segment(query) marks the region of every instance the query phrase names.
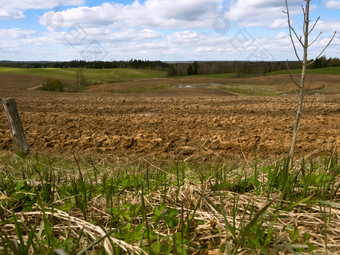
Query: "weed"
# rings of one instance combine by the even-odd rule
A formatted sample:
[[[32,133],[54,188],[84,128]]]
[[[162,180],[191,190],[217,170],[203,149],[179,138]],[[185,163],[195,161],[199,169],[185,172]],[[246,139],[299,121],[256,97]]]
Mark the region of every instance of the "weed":
[[[64,92],[65,90],[65,86],[61,81],[57,79],[53,79],[46,82],[42,85],[41,90],[48,91]]]
[[[264,166],[256,161],[250,170],[245,166],[230,165],[198,164],[184,162],[164,163],[161,168],[145,160],[123,166],[118,162],[107,162],[103,165],[92,161],[88,164],[81,159],[75,157],[71,160],[56,159],[42,156],[20,158],[16,156],[0,155],[0,254],[122,254],[126,253],[147,254],[187,254],[195,252],[205,253],[207,249],[217,250],[230,254],[236,254],[240,252],[269,254],[310,252],[333,253],[340,248],[332,236],[340,226],[338,218],[340,214],[339,195],[339,183],[340,165],[338,159],[325,157],[321,160],[309,159],[296,163],[292,172],[288,175],[285,160]]]

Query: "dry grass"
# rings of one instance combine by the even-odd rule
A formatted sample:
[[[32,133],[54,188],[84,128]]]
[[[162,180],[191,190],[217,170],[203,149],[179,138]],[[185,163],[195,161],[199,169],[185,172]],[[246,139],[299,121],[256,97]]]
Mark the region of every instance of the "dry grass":
[[[153,171],[158,171],[167,175],[167,186],[143,193],[137,186],[123,189],[119,191],[119,195],[113,194],[112,207],[116,208],[135,205],[139,206],[143,204],[146,209],[144,218],[142,211],[131,220],[123,219],[114,227],[112,223],[113,216],[108,209],[108,198],[104,193],[92,198],[86,205],[86,218],[80,208],[74,207],[66,211],[59,209],[71,197],[63,198],[60,188],[56,185],[54,202],[47,207],[42,208],[38,203],[33,206],[31,211],[22,211],[14,213],[23,225],[24,241],[28,240],[30,226],[37,224],[36,233],[44,232],[44,217],[48,218],[53,224],[52,228],[55,237],[60,241],[81,239],[79,250],[87,247],[97,240],[106,236],[110,231],[117,233],[121,225],[131,224],[131,230],[142,224],[146,232],[146,227],[155,232],[159,239],[167,237],[171,238],[178,234],[182,235],[191,244],[184,243],[184,249],[193,254],[228,254],[228,248],[235,254],[287,254],[296,252],[300,250],[308,251],[310,247],[315,246],[314,254],[339,254],[340,248],[340,195],[337,189],[340,185],[340,179],[338,175],[334,181],[334,189],[328,190],[332,196],[332,200],[325,200],[316,195],[292,201],[282,199],[282,194],[279,190],[268,196],[265,191],[269,176],[264,172],[260,172],[258,178],[260,182],[259,186],[244,192],[237,192],[226,189],[211,189],[219,181],[212,175],[198,182],[196,169],[192,166],[186,164],[185,176],[182,180],[177,174],[148,161],[136,161],[141,174],[145,176],[146,165],[151,178]],[[104,238],[101,243],[107,254],[115,254],[113,247],[120,247],[122,253],[141,254],[147,254],[148,242],[147,238],[129,243],[110,234],[109,238]],[[18,239],[16,225],[7,221],[13,212],[7,206],[12,198],[6,190],[2,190],[0,196],[1,217],[3,230],[11,239]],[[161,216],[160,221],[156,224],[154,218],[154,209],[166,203],[166,208],[163,212],[175,208],[178,212],[176,216],[178,223],[174,226],[169,226]],[[228,170],[229,176],[228,182],[233,183],[245,172],[252,173],[254,168],[243,167],[238,169]],[[264,250],[249,244],[251,238],[261,238],[268,238],[268,245],[262,244]],[[110,172],[115,175],[111,168],[105,166],[100,175]],[[99,250],[97,246],[88,250],[87,255]],[[37,180],[31,184],[37,187],[41,187],[41,183]],[[2,164],[2,173],[6,167]],[[89,190],[93,187],[87,183]],[[99,178],[98,183],[103,181]],[[294,192],[299,193],[297,188]]]

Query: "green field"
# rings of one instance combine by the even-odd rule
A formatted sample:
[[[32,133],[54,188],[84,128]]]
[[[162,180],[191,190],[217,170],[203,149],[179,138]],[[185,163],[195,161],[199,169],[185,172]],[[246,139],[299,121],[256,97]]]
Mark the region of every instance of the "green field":
[[[309,74],[321,74],[336,75],[340,75],[340,67],[326,67],[328,68],[308,69],[307,72]],[[194,77],[199,77],[218,78],[233,78],[237,77],[237,74],[235,73],[225,73],[221,74],[201,75],[196,76]],[[301,69],[292,69],[288,71],[288,70],[277,71],[266,74],[267,75],[282,75],[291,73],[292,74],[299,74],[301,73]]]
[[[93,84],[114,82],[123,81],[128,81],[140,79],[165,78],[167,74],[165,71],[158,71],[146,69],[125,69],[121,68],[109,69],[93,69],[83,68],[82,72],[84,76],[87,81]],[[24,74],[44,76],[50,78],[70,80],[76,80],[77,72],[78,68],[16,68],[0,67],[0,73],[5,73]]]
[[[163,78],[167,77],[167,73],[164,71],[160,71],[145,69],[129,69],[125,68],[105,69],[94,69],[84,68],[82,72],[87,81],[93,84],[127,81],[142,79]],[[0,73],[6,73],[25,74],[42,76],[52,78],[70,80],[76,80],[77,72],[78,68],[18,68],[0,67]],[[308,69],[306,73],[313,74],[319,74],[340,75],[340,67],[327,67],[329,68],[312,69]],[[236,77],[236,73],[225,73],[221,74],[201,75],[191,76],[194,77],[221,78],[232,78]],[[299,69],[291,69],[290,71],[286,70],[271,72],[266,75],[270,75],[298,74],[302,71]]]
[[[336,75],[340,75],[340,66],[338,67],[332,67],[313,69],[308,69],[307,72],[309,74],[319,74]],[[191,76],[194,77],[198,77],[217,78],[237,78],[237,73],[224,73],[220,74],[200,75]],[[284,70],[267,73],[266,75],[283,75],[291,73],[292,74],[299,74],[301,73],[301,69],[293,69],[289,70]],[[246,78],[247,76],[243,74],[243,78]],[[251,77],[251,75],[249,76],[247,77]]]
[[[157,80],[154,84],[149,79],[167,78],[167,72],[144,69],[130,69],[126,68],[104,69],[98,69],[82,68],[82,74],[85,79],[83,81],[86,86],[78,87],[77,76],[78,68],[16,68],[0,67],[0,73],[33,75],[47,78],[49,80],[54,79],[58,79],[63,81],[65,87],[62,91],[73,92],[81,92],[89,85],[93,85],[120,82],[134,81],[144,79],[150,83],[146,89],[135,88],[135,86],[129,87],[132,84],[127,84],[124,93],[128,94],[135,93],[140,93],[169,88],[166,80],[162,81]],[[188,84],[202,83],[199,79],[206,78],[213,80],[209,82],[221,84],[222,85],[214,88],[224,90],[234,94],[241,95],[271,96],[294,92],[295,87],[289,86],[293,83],[279,75],[287,75],[289,72],[294,75],[300,75],[301,69],[293,69],[289,71],[285,70],[269,73],[264,76],[247,76],[237,77],[238,75],[234,73],[203,75],[183,76],[179,78],[189,79]],[[306,70],[308,74],[315,74],[310,93],[338,94],[340,90],[340,83],[338,77],[333,75],[340,75],[340,67],[328,67],[330,68],[310,69]]]
[[[321,74],[336,75],[340,75],[340,67],[327,67],[327,68],[309,69],[307,71],[308,74]],[[274,75],[289,74],[289,73],[293,74],[297,74],[301,73],[301,69],[291,69],[290,71],[286,70],[272,72],[267,74],[268,75]]]
[[[215,78],[232,78],[236,77],[236,73],[221,73],[223,74],[219,74],[203,75],[198,75],[194,77],[200,77]]]

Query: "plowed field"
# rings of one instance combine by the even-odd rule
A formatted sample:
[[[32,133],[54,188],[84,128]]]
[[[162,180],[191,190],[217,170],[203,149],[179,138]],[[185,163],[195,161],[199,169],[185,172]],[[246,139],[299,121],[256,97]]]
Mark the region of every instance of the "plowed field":
[[[150,89],[137,93],[133,81],[127,88],[129,93],[94,92],[95,88],[85,93],[74,94],[43,92],[26,89],[40,84],[40,79],[26,81],[28,76],[13,77],[2,79],[0,97],[15,97],[21,119],[31,150],[40,152],[51,151],[57,153],[96,153],[126,155],[151,156],[162,159],[193,159],[206,160],[243,158],[252,159],[255,155],[266,158],[284,156],[289,148],[297,100],[295,95],[266,97],[235,96],[227,92],[208,87],[192,86]],[[340,95],[309,95],[306,99],[305,108],[297,143],[296,156],[306,155],[311,153],[320,155],[326,151],[330,153],[339,153],[340,139]],[[0,149],[11,150],[11,139],[5,112],[0,110]]]

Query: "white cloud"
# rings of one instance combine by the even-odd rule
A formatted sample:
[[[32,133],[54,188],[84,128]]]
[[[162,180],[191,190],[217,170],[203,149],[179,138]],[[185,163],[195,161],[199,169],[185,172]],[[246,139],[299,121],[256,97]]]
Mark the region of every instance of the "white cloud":
[[[60,38],[67,39],[67,43],[81,45],[86,44],[91,41],[96,40],[102,43],[116,42],[139,41],[144,41],[158,39],[164,37],[161,33],[155,30],[149,29],[137,29],[129,28],[125,30],[112,30],[108,28],[98,27],[100,28],[87,28],[86,30],[82,30],[84,34],[81,35],[82,32],[76,30],[69,32],[59,32],[53,33]],[[78,35],[80,36],[80,40],[78,39]]]
[[[284,1],[280,0],[238,0],[231,5],[227,13],[227,17],[232,21],[234,21],[241,27],[265,27],[274,29],[283,27],[287,26],[286,14],[282,12],[285,11],[286,7]],[[293,0],[289,1],[289,5],[291,14],[299,13],[297,8],[301,2],[300,0]]]
[[[3,19],[23,19],[25,17],[23,11],[16,9],[15,9],[4,8],[0,9],[0,20]]]
[[[79,6],[59,11],[53,8],[57,6],[60,1],[65,5],[78,4],[84,2],[80,0],[20,1],[16,0],[11,2],[0,10],[0,17],[21,17],[25,16],[25,10],[46,8],[50,10],[40,17],[39,22],[47,27],[49,31],[41,32],[16,28],[10,29],[0,29],[0,50],[2,59],[23,60],[64,60],[81,59],[87,49],[92,46],[99,47],[107,52],[106,60],[115,60],[136,58],[143,59],[182,60],[274,60],[296,59],[288,34],[288,28],[276,31],[271,29],[287,27],[286,15],[281,11],[285,10],[284,1],[280,0],[238,0],[228,1],[230,8],[222,13],[222,5],[227,0],[147,0],[143,3],[136,1],[130,4],[119,4],[112,2],[107,2],[95,7]],[[332,32],[340,26],[340,20],[319,21],[316,30],[324,31],[325,35],[311,48],[310,55],[315,56],[331,35],[326,32]],[[295,18],[302,18],[301,9],[302,0],[289,0],[293,21],[298,23],[295,27],[300,28],[302,23]],[[338,35],[326,53],[329,56],[339,56],[339,37]],[[216,20],[221,23],[222,29],[216,29]],[[251,27],[260,27],[255,33]],[[242,30],[246,39],[242,38]],[[312,6],[312,11],[318,7]]]
[[[319,21],[317,25],[316,29],[321,32],[327,32],[334,33],[336,30],[338,34],[339,32],[340,24],[340,20],[334,20],[330,21]]]
[[[17,28],[13,28],[9,29],[0,29],[0,36],[2,39],[3,40],[7,40],[12,39],[19,40],[29,38],[31,38],[36,32],[32,30],[25,30]]]
[[[0,29],[0,39],[1,37],[0,46],[0,50],[2,51],[1,55],[6,57],[6,54],[16,53],[22,51],[22,49],[25,44],[25,40],[32,38],[35,34],[35,31],[19,29],[18,28],[15,28],[11,29]]]
[[[56,7],[80,5],[84,3],[86,1],[82,0],[28,0],[0,0],[1,9],[0,12],[0,19],[21,19],[25,18],[24,11],[31,9],[52,9]]]
[[[108,53],[104,60],[119,60],[123,59],[128,60],[132,58],[143,59],[174,60],[284,60],[286,59],[296,60],[296,58],[289,37],[287,33],[280,32],[276,34],[256,37],[250,28],[246,30],[255,41],[251,44],[247,44],[243,45],[233,44],[232,41],[237,34],[229,32],[229,36],[217,34],[200,33],[191,31],[175,31],[166,36],[154,30],[149,29],[145,30],[135,30],[119,31],[111,34],[109,29],[99,28],[91,28],[88,32],[88,37],[82,44],[72,45],[65,41],[64,37],[64,32],[60,31],[56,32],[48,32],[44,34],[37,35],[34,31],[17,29],[5,30],[0,30],[0,35],[2,39],[0,43],[0,48],[2,59],[23,60],[64,60],[81,59],[85,52],[93,42],[98,41],[94,46],[101,48]],[[309,56],[314,58],[327,42],[327,35],[312,46]],[[340,42],[339,36],[326,51],[327,56],[336,56]],[[239,49],[240,45],[244,48]]]
[[[182,32],[176,32],[171,35],[167,37],[168,41],[173,43],[182,45],[187,44],[188,44],[192,45],[197,43],[200,39],[200,35],[196,32],[188,31],[184,31]]]
[[[40,18],[40,23],[48,27],[48,15],[60,15],[63,19],[63,27],[71,27],[73,24],[78,23],[85,27],[107,26],[118,27],[128,27],[174,29],[195,29],[211,28],[213,20],[218,16],[223,0],[175,0],[171,1],[165,0],[147,0],[142,4],[136,1],[128,5],[113,3],[103,3],[102,5],[93,7],[85,7],[85,6],[69,9],[56,13],[52,12],[46,13]]]
[[[340,1],[338,0],[331,0],[329,1],[328,1],[326,5],[328,7],[326,8],[335,9],[340,9]]]

